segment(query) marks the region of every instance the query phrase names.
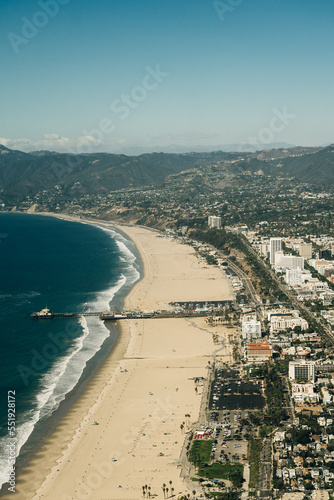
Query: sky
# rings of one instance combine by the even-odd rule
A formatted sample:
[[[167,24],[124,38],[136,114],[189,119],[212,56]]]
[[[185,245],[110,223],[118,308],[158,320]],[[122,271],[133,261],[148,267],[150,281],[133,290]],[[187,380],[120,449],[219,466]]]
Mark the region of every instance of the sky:
[[[24,151],[47,149],[54,151],[79,153],[101,151],[120,153],[138,150],[159,151],[170,146],[199,147],[209,150],[218,146],[236,144],[262,146],[273,143],[284,143],[307,146],[324,145],[334,143],[334,63],[334,2],[330,0],[206,0],[179,1],[173,0],[96,0],[0,0],[0,54],[1,78],[0,144]]]

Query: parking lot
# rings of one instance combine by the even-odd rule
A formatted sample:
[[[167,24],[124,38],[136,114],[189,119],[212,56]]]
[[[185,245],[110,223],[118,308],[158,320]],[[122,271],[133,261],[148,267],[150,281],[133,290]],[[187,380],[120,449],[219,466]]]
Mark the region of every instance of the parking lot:
[[[210,416],[212,425],[215,426],[214,440],[211,458],[212,460],[233,461],[238,461],[243,462],[247,457],[247,442],[244,437],[247,432],[247,426],[243,425],[248,421],[248,412],[235,410],[231,411],[225,410],[227,411],[212,411]]]
[[[239,460],[242,464],[247,458],[247,438],[251,428],[251,424],[249,420],[249,416],[251,412],[263,407],[265,402],[262,392],[262,388],[259,382],[241,378],[240,371],[236,368],[218,368],[212,386],[210,397],[210,409],[209,418],[210,424],[215,430],[213,437],[214,441],[212,450],[211,459],[215,461],[234,462]]]

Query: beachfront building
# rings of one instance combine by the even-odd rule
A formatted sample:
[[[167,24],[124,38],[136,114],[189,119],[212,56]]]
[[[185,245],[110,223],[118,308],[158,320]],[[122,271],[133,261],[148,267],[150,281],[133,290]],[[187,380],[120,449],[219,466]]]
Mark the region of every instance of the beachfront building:
[[[315,378],[315,361],[310,361],[303,360],[299,361],[293,361],[289,362],[289,380],[301,380],[310,381],[314,382]]]
[[[255,339],[261,338],[261,322],[256,320],[256,315],[255,317],[243,319],[242,324],[242,336],[244,340],[251,341]]]
[[[272,316],[270,322],[270,333],[276,333],[274,332],[284,331],[288,329],[292,329],[292,330],[296,327],[300,327],[302,331],[308,330],[308,322],[304,319],[298,316],[290,314],[292,315],[280,316]]]
[[[270,238],[270,243],[269,241],[270,249],[270,264],[274,265],[275,263],[275,256],[276,252],[278,252],[282,251],[282,238]]]
[[[208,219],[208,224],[209,228],[221,228],[222,226],[222,221],[221,217],[215,216],[209,216]]]
[[[265,342],[257,342],[259,343],[253,342],[247,344],[247,358],[249,362],[258,363],[268,362],[267,361],[272,358],[272,347],[271,342],[267,341]]]

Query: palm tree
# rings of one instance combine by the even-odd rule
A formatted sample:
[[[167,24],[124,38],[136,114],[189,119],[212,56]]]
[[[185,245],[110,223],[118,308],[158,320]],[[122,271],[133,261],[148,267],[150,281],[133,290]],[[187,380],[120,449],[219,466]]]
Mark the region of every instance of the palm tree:
[[[172,486],[171,490],[171,494],[173,497],[174,488]]]
[[[166,487],[167,499],[168,497],[169,488],[167,487]]]
[[[148,490],[149,490],[148,494],[149,498],[151,495],[150,491],[151,489],[150,485],[149,487],[148,485]]]
[[[142,492],[144,498],[145,496],[145,486],[142,486],[143,494]]]
[[[166,486],[165,482],[164,484],[163,482],[162,490],[163,490],[164,497],[165,499]]]

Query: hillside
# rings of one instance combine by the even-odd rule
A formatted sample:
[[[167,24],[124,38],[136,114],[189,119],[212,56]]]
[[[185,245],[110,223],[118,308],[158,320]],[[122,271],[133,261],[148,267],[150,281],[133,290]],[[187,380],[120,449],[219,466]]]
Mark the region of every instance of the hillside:
[[[319,184],[334,185],[334,145],[332,145],[321,149],[313,153],[310,153],[295,157],[289,157],[281,160],[281,168],[283,172],[290,174],[297,178],[298,180],[312,184]]]
[[[299,181],[314,184],[334,185],[334,145],[323,148],[307,148],[295,147],[288,149],[283,148],[252,153],[229,153],[221,151],[205,153],[185,153],[181,154],[159,153],[151,153],[134,156],[100,153],[81,155],[68,155],[45,151],[25,153],[0,146],[0,192],[13,200],[20,200],[28,196],[33,196],[41,191],[49,189],[57,185],[70,189],[75,186],[77,194],[102,194],[125,188],[159,185],[171,175],[192,169],[209,166],[219,166],[218,171],[237,177],[246,173],[261,172],[261,175],[271,175],[282,174],[294,177]],[[217,183],[221,182],[217,173]]]
[[[197,166],[234,158],[240,156],[222,152],[210,153],[198,153],[176,154],[153,153],[130,157],[131,156],[100,153],[81,155],[69,155],[50,152],[23,153],[0,146],[0,190],[8,195],[22,197],[35,194],[41,190],[48,189],[56,185],[71,187],[75,185],[82,194],[89,193],[103,193],[129,187],[138,187],[161,183],[168,176]]]

